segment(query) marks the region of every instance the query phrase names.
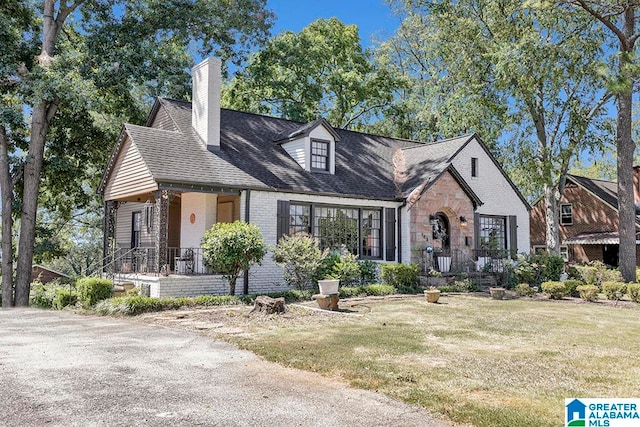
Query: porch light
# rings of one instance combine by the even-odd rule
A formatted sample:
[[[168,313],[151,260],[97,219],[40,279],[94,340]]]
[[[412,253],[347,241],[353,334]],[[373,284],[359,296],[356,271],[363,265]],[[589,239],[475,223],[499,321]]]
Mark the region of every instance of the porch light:
[[[465,217],[464,216],[460,216],[459,218],[460,222],[460,224],[462,227],[466,227],[468,224],[468,223]]]

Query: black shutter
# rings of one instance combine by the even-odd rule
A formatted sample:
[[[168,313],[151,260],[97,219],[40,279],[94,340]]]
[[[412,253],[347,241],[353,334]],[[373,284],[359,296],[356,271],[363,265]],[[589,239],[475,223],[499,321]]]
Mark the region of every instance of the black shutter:
[[[509,229],[510,245],[511,255],[514,256],[518,253],[517,233],[517,216],[509,216]]]
[[[285,200],[277,200],[277,241],[279,241],[282,236],[289,234],[290,212],[290,202]]]
[[[402,263],[402,233],[401,212],[402,208],[398,206],[397,211],[397,227],[398,255],[398,263]]]
[[[385,241],[386,255],[385,257],[387,261],[394,261],[395,259],[396,242],[395,241],[396,232],[395,226],[396,222],[395,215],[395,208],[385,208]]]

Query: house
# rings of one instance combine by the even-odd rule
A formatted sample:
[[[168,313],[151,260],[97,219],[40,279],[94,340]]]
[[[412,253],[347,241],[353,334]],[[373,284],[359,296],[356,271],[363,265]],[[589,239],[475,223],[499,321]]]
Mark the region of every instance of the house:
[[[99,191],[105,201],[105,271],[115,270],[126,280],[150,287],[150,294],[157,297],[227,292],[228,287],[220,276],[210,274],[203,265],[200,243],[204,233],[213,223],[241,220],[258,225],[268,245],[275,245],[282,235],[306,232],[316,236],[323,247],[336,248],[343,246],[361,258],[384,262],[419,262],[445,270],[477,267],[477,262],[529,248],[529,206],[477,135],[468,135],[428,144],[333,128],[324,118],[305,123],[220,108],[220,61],[211,57],[193,68],[193,103],[161,98],[156,101],[145,126],[125,124],[104,172]],[[262,266],[255,266],[244,279],[243,292],[251,293],[283,290],[281,270],[267,254]]]
[[[611,266],[619,266],[618,208],[617,183],[574,175],[568,175],[563,193],[559,202],[559,236],[561,253],[565,260],[571,263],[580,263],[594,261],[601,261]],[[539,200],[532,208],[530,222],[532,251],[545,251],[545,213],[544,200]],[[640,191],[638,186],[640,174],[640,166],[635,166],[634,171],[634,189],[636,205],[640,204]],[[636,224],[640,228],[640,217],[636,218]],[[639,259],[636,264],[640,265]]]
[[[57,279],[68,280],[72,280],[69,276],[63,273],[59,272],[38,264],[34,264],[32,267],[32,271],[31,278],[32,282],[37,280],[44,284],[51,282]]]

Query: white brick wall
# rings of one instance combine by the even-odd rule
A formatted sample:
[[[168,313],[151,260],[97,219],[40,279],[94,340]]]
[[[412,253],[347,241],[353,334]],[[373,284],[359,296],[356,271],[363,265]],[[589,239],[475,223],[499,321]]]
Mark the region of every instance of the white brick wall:
[[[529,212],[517,194],[478,142],[474,139],[466,145],[464,149],[453,159],[453,165],[463,178],[478,196],[483,203],[478,209],[479,213],[485,215],[498,215],[503,216],[516,215],[518,230],[517,236],[518,252],[529,252],[530,245]],[[478,158],[478,177],[471,177],[471,157]]]
[[[221,81],[221,59],[211,57],[206,59],[192,68],[193,79],[192,94],[192,126],[207,146],[220,147],[220,103]]]
[[[125,281],[132,281],[138,288],[147,283],[150,288],[150,296],[155,298],[176,297],[191,297],[203,295],[226,295],[230,292],[228,282],[218,275],[208,275],[206,276],[170,276],[166,277],[142,276],[135,276],[123,279]],[[236,294],[241,294],[242,288],[237,286]]]

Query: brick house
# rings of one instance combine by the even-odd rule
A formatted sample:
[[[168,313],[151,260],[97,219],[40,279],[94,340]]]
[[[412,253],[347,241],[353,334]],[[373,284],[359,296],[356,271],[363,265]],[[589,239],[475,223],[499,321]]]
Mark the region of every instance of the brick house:
[[[211,57],[193,68],[193,103],[162,98],[156,100],[145,126],[125,124],[105,170],[99,189],[105,203],[105,269],[117,269],[123,279],[149,285],[152,297],[224,293],[229,289],[224,281],[203,267],[200,243],[204,233],[214,223],[241,220],[258,225],[268,245],[275,245],[282,235],[303,232],[316,236],[322,246],[334,249],[343,246],[360,258],[383,262],[425,262],[425,248],[430,247],[429,264],[444,271],[481,266],[489,257],[529,249],[529,205],[476,134],[429,143],[398,139],[334,128],[324,119],[305,123],[220,108],[220,61]],[[254,267],[244,279],[243,292],[252,293],[283,290],[281,270],[267,254],[262,265]]]
[[[608,181],[594,179],[573,175],[568,175],[565,187],[559,203],[559,238],[561,246],[561,253],[566,260],[571,263],[583,263],[597,260],[612,266],[618,266],[619,260],[618,208],[617,183]],[[545,250],[545,234],[544,201],[540,200],[533,207],[531,211],[530,230],[532,252]],[[640,175],[640,167],[636,166],[634,170],[634,181],[636,205],[640,204],[640,193],[638,189],[638,179]],[[640,216],[635,222],[640,228]],[[640,259],[636,262],[640,266]]]

